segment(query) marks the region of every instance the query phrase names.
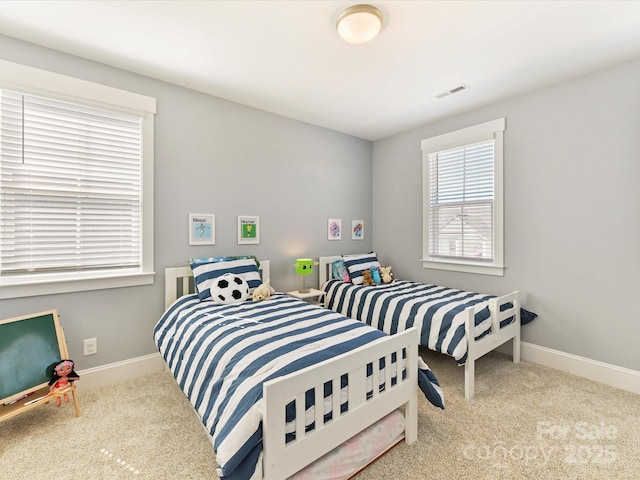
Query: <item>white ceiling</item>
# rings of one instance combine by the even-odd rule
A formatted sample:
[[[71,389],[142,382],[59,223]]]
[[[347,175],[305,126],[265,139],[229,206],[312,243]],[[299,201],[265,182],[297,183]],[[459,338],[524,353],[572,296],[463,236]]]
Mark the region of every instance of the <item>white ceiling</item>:
[[[0,33],[268,111],[374,141],[444,117],[621,62],[640,57],[640,1],[411,1],[391,0],[371,1],[384,15],[382,34],[366,45],[349,45],[336,35],[335,20],[343,9],[360,1],[242,1],[21,1],[1,0],[0,5]],[[434,96],[465,83],[469,89],[437,101]]]

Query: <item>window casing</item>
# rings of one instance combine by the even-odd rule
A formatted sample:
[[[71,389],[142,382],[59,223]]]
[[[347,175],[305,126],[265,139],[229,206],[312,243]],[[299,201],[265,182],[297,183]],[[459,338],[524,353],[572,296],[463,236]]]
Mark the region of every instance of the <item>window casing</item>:
[[[0,60],[0,252],[0,298],[6,298],[149,284],[153,282],[153,127],[156,99]]]
[[[421,144],[423,155],[423,267],[455,271],[495,275],[504,275],[503,248],[503,134],[505,127],[505,118],[482,124],[424,140]]]

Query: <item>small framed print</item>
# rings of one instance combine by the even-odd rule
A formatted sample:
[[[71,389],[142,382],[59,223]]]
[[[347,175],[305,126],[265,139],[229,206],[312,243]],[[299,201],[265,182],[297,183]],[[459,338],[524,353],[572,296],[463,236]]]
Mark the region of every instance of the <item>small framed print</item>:
[[[352,220],[352,237],[351,235],[352,240],[363,240],[364,238],[364,221],[362,220]]]
[[[211,245],[215,244],[215,214],[195,214],[189,213],[189,245]]]
[[[342,230],[341,225],[341,219],[328,219],[328,240],[341,240],[341,234]]]
[[[259,217],[255,216],[238,216],[238,244],[259,244]]]

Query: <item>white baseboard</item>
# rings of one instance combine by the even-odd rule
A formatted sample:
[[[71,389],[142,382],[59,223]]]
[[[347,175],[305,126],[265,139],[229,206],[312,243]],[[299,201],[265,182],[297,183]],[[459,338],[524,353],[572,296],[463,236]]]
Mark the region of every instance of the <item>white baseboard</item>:
[[[521,360],[541,365],[634,393],[640,394],[640,372],[610,364],[605,363],[525,342],[521,342]],[[149,374],[165,371],[166,365],[160,354],[156,353],[77,372],[82,379],[76,384],[79,392],[110,385]],[[497,350],[507,354],[512,354],[511,342],[507,342]]]
[[[548,367],[634,393],[640,394],[640,372],[606,363],[525,342],[521,342],[521,359],[533,363]],[[512,354],[511,342],[508,342],[498,350],[508,354]]]
[[[123,381],[137,378],[146,375],[163,371],[166,365],[159,353],[155,353],[118,362],[84,370],[77,372],[81,379],[77,384],[78,393],[101,387],[112,385]]]

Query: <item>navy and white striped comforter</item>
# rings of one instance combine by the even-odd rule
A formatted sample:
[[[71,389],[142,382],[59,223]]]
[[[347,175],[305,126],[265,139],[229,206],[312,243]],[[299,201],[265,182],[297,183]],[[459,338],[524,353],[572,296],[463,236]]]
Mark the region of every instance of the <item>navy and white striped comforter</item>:
[[[450,288],[407,281],[396,281],[390,284],[370,286],[355,285],[337,280],[331,280],[323,287],[326,292],[325,306],[328,308],[351,318],[357,319],[375,327],[386,333],[391,334],[416,326],[420,331],[420,344],[432,350],[454,357],[459,364],[465,364],[467,357],[467,342],[465,336],[466,308],[477,305],[479,309],[475,317],[475,338],[479,338],[489,333],[491,326],[489,300],[496,296],[462,291]]]
[[[217,305],[211,302],[202,302],[195,294],[181,297],[165,313],[154,328],[154,340],[179,385],[194,407],[212,438],[218,465],[218,474],[225,479],[240,479],[261,478],[263,382],[301,369],[352,350],[385,335],[378,330],[333,312],[281,294],[273,295],[269,301],[259,302],[250,301],[229,305]],[[420,361],[419,386],[433,404],[443,408],[442,393],[437,381],[424,362]]]

